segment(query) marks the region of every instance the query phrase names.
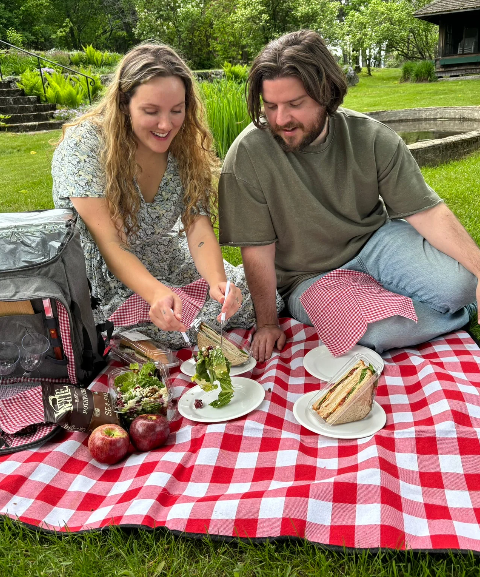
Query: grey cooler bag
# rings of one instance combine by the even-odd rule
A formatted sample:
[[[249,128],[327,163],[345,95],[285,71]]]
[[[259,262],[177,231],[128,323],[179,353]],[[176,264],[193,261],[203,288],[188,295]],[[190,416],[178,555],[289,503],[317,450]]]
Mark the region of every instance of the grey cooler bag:
[[[0,213],[0,348],[7,349],[9,342],[20,348],[23,337],[28,334],[39,333],[49,340],[49,347],[37,369],[26,374],[19,361],[12,370],[12,364],[0,356],[0,399],[4,400],[41,383],[68,383],[86,387],[104,366],[104,341],[99,331],[110,327],[95,327],[83,252],[73,213],[67,210],[58,209],[26,213]],[[0,455],[36,447],[53,437],[60,429],[58,425],[50,423],[42,423],[25,428],[12,436],[0,429]]]
[[[68,210],[56,209],[37,212],[21,213],[0,213],[0,341],[11,341],[20,346],[23,336],[28,333],[41,333],[50,340],[50,346],[41,365],[29,375],[29,379],[53,379],[81,386],[88,385],[104,364],[103,357],[104,348],[103,341],[95,326],[83,252],[73,213]],[[13,373],[2,376],[0,367],[0,384],[22,381],[23,370],[19,362]]]

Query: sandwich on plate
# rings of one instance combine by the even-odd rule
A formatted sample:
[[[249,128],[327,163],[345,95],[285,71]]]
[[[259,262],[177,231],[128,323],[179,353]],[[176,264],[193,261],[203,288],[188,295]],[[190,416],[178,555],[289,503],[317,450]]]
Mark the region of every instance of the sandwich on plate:
[[[233,343],[224,337],[221,339],[221,335],[213,329],[204,323],[201,323],[197,337],[197,341],[199,349],[210,347],[219,347],[222,340],[222,344],[221,349],[226,359],[230,362],[231,366],[238,366],[247,362],[250,358],[249,353],[233,344]]]
[[[335,382],[321,398],[312,404],[312,408],[326,423],[337,425],[357,421],[366,417],[371,410],[379,377],[371,364],[366,364],[363,360],[359,360],[355,365],[351,367],[340,379]]]

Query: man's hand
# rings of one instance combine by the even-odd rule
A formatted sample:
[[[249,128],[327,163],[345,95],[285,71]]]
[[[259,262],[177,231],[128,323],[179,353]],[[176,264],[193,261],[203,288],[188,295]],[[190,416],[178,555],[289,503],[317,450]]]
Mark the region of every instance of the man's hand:
[[[251,350],[253,356],[257,361],[262,362],[270,358],[275,344],[278,350],[281,351],[285,345],[286,339],[285,333],[277,326],[271,325],[273,326],[264,326],[258,329],[254,335]]]

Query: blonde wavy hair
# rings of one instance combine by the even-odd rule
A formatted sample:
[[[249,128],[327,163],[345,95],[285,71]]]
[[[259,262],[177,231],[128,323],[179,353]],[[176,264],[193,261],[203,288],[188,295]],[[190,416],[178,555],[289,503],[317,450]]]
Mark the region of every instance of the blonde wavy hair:
[[[127,238],[136,233],[139,227],[137,217],[141,202],[133,180],[140,170],[135,158],[137,144],[128,115],[128,105],[138,87],[154,78],[175,76],[181,79],[185,87],[185,119],[181,129],[174,138],[169,149],[178,164],[180,178],[184,188],[184,210],[181,217],[184,230],[188,231],[198,215],[199,208],[205,210],[214,225],[217,194],[212,179],[218,168],[218,161],[213,150],[213,140],[206,121],[205,109],[198,93],[193,75],[181,58],[171,47],[163,44],[145,43],[135,47],[122,58],[104,97],[94,108],[74,121],[64,125],[62,140],[67,129],[88,120],[100,127],[104,145],[100,158],[105,169],[106,179],[105,197],[112,220],[116,223],[121,222]]]

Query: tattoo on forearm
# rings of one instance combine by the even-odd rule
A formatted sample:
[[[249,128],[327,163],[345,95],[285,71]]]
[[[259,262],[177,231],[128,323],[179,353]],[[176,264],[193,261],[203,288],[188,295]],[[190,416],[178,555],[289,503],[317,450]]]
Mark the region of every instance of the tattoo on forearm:
[[[204,244],[203,240],[202,242],[200,242],[198,246],[199,248],[203,246]]]

